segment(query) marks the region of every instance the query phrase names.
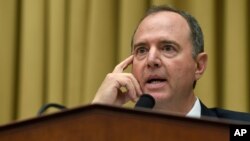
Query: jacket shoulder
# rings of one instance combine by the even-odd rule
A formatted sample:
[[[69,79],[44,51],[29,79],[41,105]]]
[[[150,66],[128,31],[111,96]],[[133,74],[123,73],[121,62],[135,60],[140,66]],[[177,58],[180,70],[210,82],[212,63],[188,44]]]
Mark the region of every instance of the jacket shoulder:
[[[221,118],[231,120],[243,121],[250,122],[250,113],[241,112],[229,110],[224,109],[220,108],[207,108],[201,101],[201,115],[204,116],[219,118]]]
[[[210,108],[210,110],[214,111],[219,118],[231,119],[232,120],[237,120],[250,122],[250,113],[241,112],[228,110],[223,109],[219,108]]]

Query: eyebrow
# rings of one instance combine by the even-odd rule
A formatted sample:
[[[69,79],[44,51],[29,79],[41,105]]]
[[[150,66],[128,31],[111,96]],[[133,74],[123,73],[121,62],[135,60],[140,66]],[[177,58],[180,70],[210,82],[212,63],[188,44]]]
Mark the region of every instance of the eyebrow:
[[[145,46],[147,44],[143,42],[140,42],[134,45],[133,46],[132,50],[134,50],[139,47],[141,46]]]
[[[179,49],[180,47],[180,46],[176,41],[172,40],[167,40],[163,39],[162,41],[161,39],[159,44],[171,44],[177,46]],[[144,46],[148,44],[143,42],[138,42],[140,43],[137,43],[132,46],[132,50],[134,50],[138,47],[140,46]]]
[[[177,46],[180,47],[180,46],[176,41],[170,40],[163,40],[159,42],[161,43],[160,44],[164,43],[165,44],[172,44]]]

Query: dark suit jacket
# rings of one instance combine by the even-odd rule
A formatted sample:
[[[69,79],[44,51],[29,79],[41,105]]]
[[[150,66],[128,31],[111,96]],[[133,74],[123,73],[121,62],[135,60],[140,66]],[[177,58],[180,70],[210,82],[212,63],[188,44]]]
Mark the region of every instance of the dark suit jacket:
[[[246,113],[233,111],[217,108],[208,108],[201,102],[200,101],[201,105],[201,116],[206,116],[210,117],[221,118],[229,120],[233,120],[242,121],[250,122],[250,113]]]

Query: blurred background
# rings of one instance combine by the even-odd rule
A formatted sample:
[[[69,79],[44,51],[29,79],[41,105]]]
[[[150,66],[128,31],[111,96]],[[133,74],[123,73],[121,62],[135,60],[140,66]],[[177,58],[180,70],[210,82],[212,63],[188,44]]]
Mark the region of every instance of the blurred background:
[[[198,82],[195,90],[198,97],[209,107],[218,107],[245,112],[250,112],[250,54],[250,1],[246,0],[0,0],[0,124],[5,124],[17,120],[35,117],[39,109],[43,104],[52,102],[64,105],[70,108],[90,104],[99,86],[106,75],[113,70],[114,66],[130,54],[130,46],[131,36],[137,24],[148,8],[152,5],[170,5],[187,11],[197,18],[203,30],[205,38],[205,50],[208,54],[209,58],[208,68],[204,75]]]

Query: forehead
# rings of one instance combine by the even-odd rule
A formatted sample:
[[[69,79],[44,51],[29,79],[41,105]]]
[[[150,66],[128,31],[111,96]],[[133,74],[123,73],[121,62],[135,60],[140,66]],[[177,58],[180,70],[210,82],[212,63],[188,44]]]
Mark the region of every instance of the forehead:
[[[149,34],[156,34],[154,33],[161,34],[161,32],[163,36],[170,38],[181,38],[179,37],[185,38],[189,38],[190,36],[190,29],[188,24],[186,20],[182,16],[177,13],[169,11],[160,11],[162,12],[153,13],[144,18],[139,25],[135,33],[134,37],[134,41],[141,38],[140,37],[148,36],[146,35]]]

